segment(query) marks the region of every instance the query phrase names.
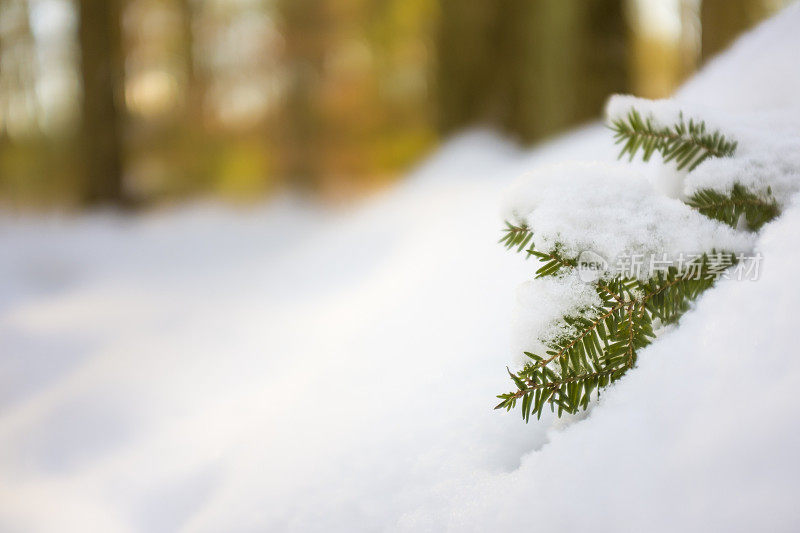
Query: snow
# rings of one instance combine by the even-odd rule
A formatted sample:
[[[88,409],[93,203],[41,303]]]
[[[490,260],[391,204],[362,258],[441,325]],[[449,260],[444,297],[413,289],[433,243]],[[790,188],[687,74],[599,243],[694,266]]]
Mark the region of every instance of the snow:
[[[593,286],[583,281],[575,274],[525,281],[516,291],[517,297],[515,308],[513,330],[513,346],[518,355],[517,362],[524,362],[527,358],[524,353],[544,354],[548,351],[547,341],[557,338],[560,334],[565,332],[560,320],[564,315],[573,314],[590,306],[596,306],[602,304]]]
[[[12,254],[3,256],[1,335],[4,340],[2,413],[0,423],[0,531],[154,531],[341,530],[381,528],[427,501],[437,483],[480,467],[495,471],[514,468],[523,452],[539,444],[543,435],[491,411],[494,395],[506,385],[502,367],[511,356],[509,333],[515,288],[530,266],[496,245],[501,221],[497,215],[503,185],[527,156],[485,132],[455,140],[404,185],[352,213],[320,213],[285,199],[245,215],[210,205],[134,219],[105,215],[74,219],[6,220],[0,241]]]
[[[726,280],[705,295],[678,328],[643,351],[637,369],[617,384],[585,420],[549,435],[549,443],[539,451],[525,455],[519,468],[507,473],[480,473],[473,483],[455,488],[448,509],[431,509],[416,514],[412,529],[470,531],[508,530],[532,523],[548,531],[796,531],[800,520],[796,499],[800,488],[797,452],[800,441],[800,404],[796,397],[800,368],[792,338],[798,324],[793,310],[800,292],[795,278],[800,251],[796,228],[800,225],[800,205],[794,204],[781,221],[766,228],[758,246],[767,259],[761,280],[749,282]]]
[[[494,395],[509,387],[503,366],[518,357],[514,323],[545,328],[548,316],[523,314],[538,297],[530,279],[536,264],[497,246],[507,188],[517,175],[539,168],[541,179],[584,203],[587,180],[611,179],[607,189],[630,185],[627,207],[636,220],[651,221],[647,209],[683,225],[646,234],[681,248],[702,223],[679,217],[679,203],[631,181],[640,172],[657,181],[657,162],[618,173],[608,131],[594,125],[527,154],[484,131],[456,138],[403,184],[351,212],[326,211],[285,198],[245,213],[209,204],[132,218],[111,214],[43,219],[4,216],[0,228],[0,338],[0,531],[206,532],[215,531],[491,531],[522,528],[549,531],[795,531],[799,528],[800,362],[796,349],[800,210],[791,161],[743,143],[742,158],[751,157],[760,181],[773,185],[785,212],[745,243],[765,257],[758,281],[721,280],[675,328],[639,354],[639,366],[605,394],[586,416],[556,421],[548,414],[526,426],[517,415],[491,411]],[[790,117],[800,82],[794,60],[799,43],[800,5],[796,5],[743,40],[680,91],[673,105],[736,111],[769,124],[768,117]],[[517,199],[531,209],[562,209],[551,191],[534,191]],[[695,172],[714,186],[725,180],[705,162]],[[550,303],[560,288],[538,285]],[[759,138],[736,118],[737,134]],[[782,118],[782,131],[792,131],[792,121]],[[696,174],[680,177],[689,186]]]
[[[712,107],[722,111],[739,112],[746,110],[757,112],[781,111],[797,104],[797,88],[800,84],[800,71],[797,67],[798,36],[797,29],[798,5],[790,5],[779,14],[737,40],[727,52],[713,59],[703,70],[702,74],[691,79],[676,93],[675,97],[684,103]]]
[[[578,257],[583,251],[592,251],[606,260],[609,271],[617,273],[626,263],[625,258],[637,254],[647,258],[656,257],[677,263],[680,254],[700,253],[716,249],[739,253],[749,252],[752,248],[752,235],[736,231],[721,223],[705,217],[679,200],[663,196],[653,188],[642,173],[621,163],[582,162],[541,167],[526,175],[511,191],[512,204],[509,212],[512,220],[522,220],[531,228],[536,249],[549,254],[560,248],[565,257]],[[644,281],[652,275],[649,262],[644,263],[638,273]]]

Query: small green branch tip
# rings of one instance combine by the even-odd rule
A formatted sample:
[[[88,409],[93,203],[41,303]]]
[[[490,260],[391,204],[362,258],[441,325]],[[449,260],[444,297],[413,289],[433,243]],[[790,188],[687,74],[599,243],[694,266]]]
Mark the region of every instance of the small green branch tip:
[[[750,230],[756,231],[779,214],[779,208],[769,187],[762,193],[753,193],[737,182],[733,187],[731,193],[727,195],[712,189],[701,189],[696,192],[687,200],[687,204],[695,208],[701,213],[707,217],[721,221],[733,227],[737,227],[740,220],[743,216]]]
[[[692,120],[686,122],[681,114],[678,123],[667,127],[655,125],[652,117],[643,118],[637,110],[631,109],[625,117],[614,119],[609,127],[615,133],[614,138],[616,144],[624,144],[619,157],[627,155],[631,161],[641,149],[643,161],[648,161],[657,150],[665,162],[675,161],[679,170],[687,169],[692,170],[709,157],[731,157],[737,148],[737,143],[728,139],[718,131],[708,132],[705,122]]]
[[[508,249],[512,249],[516,248],[517,251],[522,251],[531,241],[533,236],[532,232],[525,223],[513,224],[507,221],[506,220],[503,235],[498,242]]]

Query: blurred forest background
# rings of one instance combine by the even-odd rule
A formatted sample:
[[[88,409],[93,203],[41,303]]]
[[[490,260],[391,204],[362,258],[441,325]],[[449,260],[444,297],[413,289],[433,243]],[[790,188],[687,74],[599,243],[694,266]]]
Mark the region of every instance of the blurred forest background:
[[[650,97],[666,96],[707,58],[724,48],[735,36],[789,2],[779,0],[0,0],[0,201],[6,208],[75,207],[106,203],[137,206],[207,195],[238,200],[260,199],[282,189],[296,189],[331,202],[351,198],[389,183],[449,134],[472,125],[490,125],[523,142],[531,142],[600,116],[605,97],[616,91]]]

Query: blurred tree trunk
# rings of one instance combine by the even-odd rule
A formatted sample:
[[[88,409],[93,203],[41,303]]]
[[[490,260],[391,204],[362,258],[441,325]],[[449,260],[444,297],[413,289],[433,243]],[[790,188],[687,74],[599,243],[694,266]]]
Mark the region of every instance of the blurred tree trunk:
[[[490,123],[526,141],[538,139],[583,121],[599,116],[604,102],[610,93],[623,91],[627,88],[626,29],[623,13],[623,0],[474,0],[467,7],[462,0],[440,0],[441,15],[438,39],[437,85],[440,114],[439,127],[444,134],[477,123]]]
[[[501,10],[505,19],[501,25],[500,31],[507,36],[505,55],[516,60],[503,75],[508,78],[512,89],[511,105],[506,109],[502,124],[508,130],[526,140],[541,138],[568,125],[573,122],[580,103],[577,97],[580,90],[582,58],[580,46],[583,39],[580,8],[585,8],[579,0],[504,0],[508,3],[513,3],[519,16],[515,16],[506,10]]]
[[[769,14],[770,10],[765,0],[701,0],[702,52],[703,60],[707,60],[727,48],[735,38]]]
[[[629,71],[630,30],[626,16],[626,0],[585,0],[581,3],[587,7],[582,12],[581,22],[583,39],[580,46],[582,79],[577,86],[578,107],[573,122],[581,122],[600,117],[609,95],[616,93],[630,92],[631,78]]]
[[[505,80],[500,79],[498,72],[509,69],[504,64],[512,63],[513,59],[500,54],[502,47],[497,40],[498,10],[494,0],[440,0],[440,20],[436,44],[437,60],[436,82],[438,95],[437,105],[439,129],[448,133],[477,122],[488,122],[502,110],[496,109],[504,105],[502,84]]]
[[[208,78],[197,62],[197,37],[194,25],[201,7],[193,0],[177,0],[181,21],[180,56],[183,62],[185,79],[184,81],[182,119],[179,126],[179,147],[176,152],[176,171],[181,177],[177,179],[188,187],[196,186],[198,182],[207,182],[213,180],[207,158],[204,154],[213,152],[205,121],[205,102]]]
[[[4,123],[0,125],[0,133],[8,133],[10,128],[18,128],[24,124],[22,129],[35,128],[37,116],[40,112],[36,98],[36,52],[34,39],[30,25],[29,3],[21,0],[1,0],[0,7],[3,17],[4,30],[0,36],[0,44],[7,52],[0,57],[2,61],[0,68],[0,116],[5,118]]]
[[[699,0],[680,0],[679,7],[680,12],[681,30],[678,46],[679,60],[676,86],[690,77],[697,69],[699,65],[701,57],[702,37]]]
[[[84,195],[85,201],[90,204],[105,203],[125,204],[122,160],[123,66],[120,19],[122,0],[80,0],[79,40],[81,55],[81,70],[83,85],[83,143],[85,151],[86,181]]]
[[[670,7],[680,19],[680,33],[654,31],[651,12],[652,8],[651,2],[640,0],[628,0],[631,26],[630,30],[631,52],[630,68],[632,81],[632,92],[638,96],[655,99],[669,97],[679,85],[695,71],[699,63],[700,51],[700,25],[699,0],[679,0]]]
[[[323,154],[322,140],[324,123],[319,106],[324,61],[331,29],[325,0],[278,0],[277,6],[282,26],[281,31],[284,41],[284,52],[283,63],[287,71],[287,86],[281,121],[280,139],[283,175],[293,187],[308,191],[318,185]]]
[[[181,48],[180,52],[184,62],[186,79],[185,101],[187,117],[190,123],[197,123],[202,116],[204,93],[204,86],[195,61],[195,37],[193,27],[195,16],[195,9],[192,0],[177,0],[181,15]]]

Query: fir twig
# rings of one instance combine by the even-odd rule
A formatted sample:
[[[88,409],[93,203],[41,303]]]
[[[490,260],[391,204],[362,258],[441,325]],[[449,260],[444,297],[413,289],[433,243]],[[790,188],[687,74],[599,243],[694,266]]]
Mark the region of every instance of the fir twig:
[[[620,158],[627,154],[631,161],[641,149],[643,161],[648,161],[656,151],[660,152],[665,162],[675,161],[679,170],[686,168],[691,171],[709,157],[729,157],[736,151],[737,143],[728,139],[718,131],[708,132],[704,122],[691,120],[686,122],[681,114],[678,123],[668,127],[655,125],[652,117],[643,118],[637,110],[631,109],[626,117],[614,119],[609,127],[615,132],[614,140],[616,144],[624,144],[619,156]]]
[[[778,213],[778,206],[769,187],[761,195],[749,191],[739,183],[735,183],[729,195],[712,189],[702,189],[696,192],[688,199],[687,204],[697,209],[704,215],[723,222],[735,228],[743,215],[750,229],[757,230],[767,222],[776,217]]]
[[[528,250],[528,254],[537,257],[542,265],[535,273],[535,278],[540,278],[557,274],[563,268],[573,268],[577,265],[577,260],[564,257],[558,249],[548,253],[537,251],[532,247]]]
[[[591,392],[600,390],[621,377],[636,364],[638,352],[654,340],[654,325],[674,322],[688,310],[690,302],[714,283],[717,275],[735,262],[732,254],[711,254],[702,256],[686,265],[683,271],[671,266],[665,273],[660,272],[645,282],[618,276],[606,282],[595,281],[595,289],[602,303],[579,314],[563,317],[571,332],[549,342],[546,356],[525,352],[530,362],[516,374],[509,372],[518,390],[499,395],[500,403],[494,408],[510,410],[522,399],[522,416],[527,421],[532,413],[539,417],[545,404],[549,404],[560,416],[563,412],[572,413],[588,407]]]
[[[516,248],[519,253],[532,241],[533,234],[529,227],[525,223],[515,224],[505,221],[505,227],[503,230],[503,235],[498,242],[506,248],[510,250]]]
[[[547,253],[536,250],[532,241],[533,237],[533,232],[524,222],[515,224],[505,220],[505,228],[502,230],[503,234],[499,241],[506,249],[513,250],[519,252],[524,250],[528,253],[526,257],[534,256],[540,261],[541,265],[535,273],[535,277],[538,278],[557,274],[562,268],[574,268],[577,263],[575,259],[565,257],[558,248],[552,251]]]

